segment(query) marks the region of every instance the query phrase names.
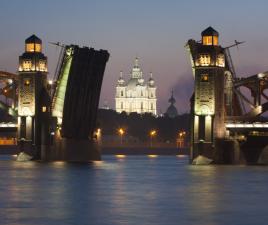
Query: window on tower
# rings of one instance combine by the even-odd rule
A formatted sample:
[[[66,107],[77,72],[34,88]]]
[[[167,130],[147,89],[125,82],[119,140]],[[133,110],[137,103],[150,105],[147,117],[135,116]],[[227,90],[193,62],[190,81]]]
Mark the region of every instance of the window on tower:
[[[27,43],[26,46],[26,52],[34,52],[34,43]]]
[[[200,54],[199,57],[199,59],[197,63],[197,66],[209,66],[211,63],[211,59],[209,54]]]
[[[218,45],[218,37],[217,36],[213,36],[213,45]]]
[[[123,109],[123,102],[121,102],[121,109]]]
[[[225,59],[224,54],[219,54],[217,57],[216,66],[223,67],[225,67]]]
[[[24,84],[25,86],[29,86],[30,84],[30,80],[28,79],[24,79]]]
[[[124,94],[122,90],[121,92],[121,96],[124,96]]]
[[[46,62],[42,60],[40,60],[39,65],[39,70],[42,71],[47,71],[46,66]]]
[[[209,81],[209,77],[208,74],[202,74],[201,77],[201,82],[208,82]]]
[[[41,52],[41,44],[35,43],[27,43],[26,46],[26,50],[25,48],[26,52]]]
[[[212,45],[213,44],[212,40],[213,42],[213,36],[205,36],[201,37],[204,39],[202,41],[203,45]]]
[[[30,71],[32,66],[32,64],[31,60],[24,60],[23,63],[22,67],[24,71]]]
[[[41,44],[35,44],[35,52],[41,52]]]

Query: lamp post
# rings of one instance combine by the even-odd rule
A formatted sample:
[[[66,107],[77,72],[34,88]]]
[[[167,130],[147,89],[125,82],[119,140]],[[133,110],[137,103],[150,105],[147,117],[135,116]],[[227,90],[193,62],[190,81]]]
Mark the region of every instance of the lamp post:
[[[48,80],[48,84],[49,92],[50,96],[52,96],[53,82],[53,80]]]
[[[153,137],[156,136],[156,130],[151,130],[149,134],[150,136],[150,147],[152,147]]]
[[[185,147],[184,146],[184,141],[186,133],[185,131],[181,131],[178,133],[177,146],[179,148]]]
[[[118,131],[118,132],[120,136],[120,140],[121,146],[123,141],[123,136],[125,132],[123,128],[119,128]]]

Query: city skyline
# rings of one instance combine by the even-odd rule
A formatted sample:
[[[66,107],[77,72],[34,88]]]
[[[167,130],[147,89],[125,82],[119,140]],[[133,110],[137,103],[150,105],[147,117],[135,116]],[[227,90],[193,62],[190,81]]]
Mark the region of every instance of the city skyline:
[[[126,74],[130,73],[135,57],[139,57],[144,74],[153,73],[154,78],[158,84],[158,113],[165,112],[169,105],[168,100],[173,89],[179,114],[189,111],[189,99],[193,91],[193,79],[188,52],[183,48],[188,39],[192,38],[197,40],[201,37],[200,33],[210,25],[220,33],[220,45],[227,46],[233,44],[235,40],[247,42],[237,49],[233,47],[231,51],[238,76],[250,75],[268,70],[267,62],[268,48],[266,44],[268,33],[265,28],[265,10],[268,4],[266,1],[238,1],[213,4],[215,1],[203,1],[201,6],[193,1],[182,2],[164,1],[115,1],[111,2],[101,1],[94,1],[88,2],[80,0],[74,5],[72,1],[49,1],[33,4],[29,2],[13,1],[3,1],[1,9],[1,17],[0,25],[3,31],[0,40],[0,70],[5,70],[11,72],[16,72],[18,68],[18,58],[24,50],[24,40],[34,33],[43,40],[44,54],[48,56],[49,77],[53,77],[60,48],[48,44],[59,41],[65,44],[77,44],[81,46],[90,46],[96,49],[107,49],[111,55],[107,64],[99,107],[103,106],[105,99],[110,107],[114,108],[115,86],[121,70]]]

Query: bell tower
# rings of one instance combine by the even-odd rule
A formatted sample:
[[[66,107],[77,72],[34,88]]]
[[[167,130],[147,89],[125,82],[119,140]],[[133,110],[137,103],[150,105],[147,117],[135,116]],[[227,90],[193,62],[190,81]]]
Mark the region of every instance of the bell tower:
[[[47,57],[42,52],[42,41],[37,36],[33,35],[25,40],[25,51],[19,58],[19,66],[18,107],[18,123],[19,127],[18,132],[18,137],[22,144],[22,151],[26,151],[35,156],[39,154],[39,147],[41,146],[42,132],[48,129],[48,116],[50,112],[50,99],[47,90]],[[46,128],[43,127],[44,123],[46,123]]]
[[[192,122],[193,120],[192,129],[192,143],[191,156],[193,160],[197,155],[202,155],[207,157],[213,159],[215,154],[215,141],[218,139],[224,138],[225,134],[224,117],[224,86],[225,60],[224,49],[219,44],[219,33],[210,26],[201,33],[201,43],[194,40],[188,40],[187,47],[190,52],[194,77],[195,78],[194,89],[194,96],[192,99]]]

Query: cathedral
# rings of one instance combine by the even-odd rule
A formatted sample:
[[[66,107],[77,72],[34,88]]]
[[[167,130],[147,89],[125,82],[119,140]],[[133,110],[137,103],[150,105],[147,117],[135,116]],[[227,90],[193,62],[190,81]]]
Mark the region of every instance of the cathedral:
[[[155,82],[152,76],[152,73],[150,73],[150,77],[147,82],[145,82],[141,68],[139,66],[139,61],[136,57],[135,62],[130,75],[132,76],[130,78],[126,83],[123,77],[123,73],[121,71],[120,76],[117,82],[116,91],[115,102],[115,106],[116,112],[120,113],[124,111],[127,113],[135,112],[140,113],[152,113],[153,115],[157,115],[156,104],[157,100],[156,95],[156,89]]]

